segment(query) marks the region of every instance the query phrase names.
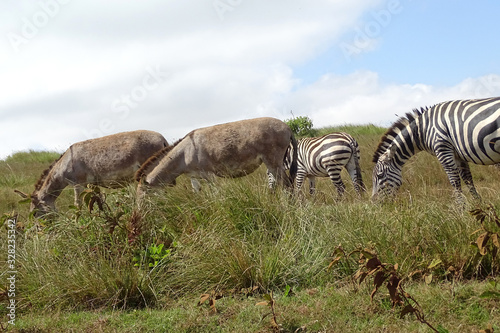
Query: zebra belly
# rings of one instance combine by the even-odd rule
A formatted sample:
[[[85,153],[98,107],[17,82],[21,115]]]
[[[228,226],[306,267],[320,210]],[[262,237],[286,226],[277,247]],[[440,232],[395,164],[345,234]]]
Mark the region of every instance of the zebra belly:
[[[465,146],[460,147],[460,150],[457,149],[457,155],[462,159],[470,163],[481,165],[490,165],[500,163],[500,137],[496,136],[483,137],[483,141],[475,140],[469,140],[468,144],[464,147]]]
[[[308,176],[319,177],[329,177],[328,170],[327,172],[328,169],[333,170],[337,171],[335,172],[340,173],[341,169],[342,169],[343,165],[337,163],[333,163],[329,165],[326,165],[326,166],[317,162],[315,166],[308,165],[306,166],[300,166],[300,168]]]
[[[467,155],[459,154],[460,157],[467,162],[479,165],[491,165],[495,164],[500,163],[500,154],[495,152],[490,152],[487,158],[484,158],[484,157],[480,159],[476,158],[472,158],[471,156]]]

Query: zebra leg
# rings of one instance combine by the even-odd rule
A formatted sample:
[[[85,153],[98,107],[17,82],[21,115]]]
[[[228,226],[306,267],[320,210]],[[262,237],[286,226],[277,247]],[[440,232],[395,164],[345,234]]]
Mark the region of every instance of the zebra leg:
[[[341,166],[337,166],[333,167],[330,167],[326,170],[330,178],[334,185],[337,189],[339,196],[343,196],[343,195],[345,191],[345,186],[340,176]]]
[[[267,168],[268,184],[269,189],[274,189],[276,186],[277,180],[274,174],[268,169]]]
[[[453,148],[445,144],[444,144],[435,148],[435,154],[438,160],[439,161],[448,177],[450,183],[453,188],[455,197],[457,202],[462,203],[464,199],[461,188],[461,184],[460,173],[455,160]]]
[[[346,169],[349,174],[351,179],[353,183],[354,188],[357,194],[360,195],[361,191],[364,190],[364,185],[361,177],[360,170],[355,160],[356,156],[353,154],[346,165],[345,166]]]
[[[303,184],[304,179],[306,175],[304,171],[305,170],[300,169],[297,171],[296,180],[296,191],[299,192]]]
[[[311,195],[314,195],[316,191],[315,184],[315,178],[314,176],[310,176],[308,177],[309,181],[309,191]]]
[[[283,186],[285,188],[293,188],[293,184],[291,178],[286,174],[285,169],[285,163],[282,157],[278,158],[274,155],[272,158],[268,157],[263,157],[263,162],[267,168],[268,179],[270,188],[274,189],[277,182],[279,186]]]
[[[267,172],[269,188],[273,190],[276,186],[276,182],[277,183],[281,186],[288,188],[293,187],[293,185],[290,181],[290,179],[285,172],[284,167],[283,165],[280,165],[276,167],[272,167],[268,166]]]
[[[472,176],[469,165],[467,162],[457,158],[455,158],[458,167],[459,173],[461,178],[468,187],[471,194],[476,200],[480,200],[480,197],[474,185]]]

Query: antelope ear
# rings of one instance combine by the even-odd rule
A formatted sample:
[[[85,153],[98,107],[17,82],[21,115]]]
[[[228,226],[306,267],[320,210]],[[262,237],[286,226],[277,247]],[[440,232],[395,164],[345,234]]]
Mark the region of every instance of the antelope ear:
[[[30,195],[16,189],[13,191],[22,197],[22,198],[26,199],[30,197]]]

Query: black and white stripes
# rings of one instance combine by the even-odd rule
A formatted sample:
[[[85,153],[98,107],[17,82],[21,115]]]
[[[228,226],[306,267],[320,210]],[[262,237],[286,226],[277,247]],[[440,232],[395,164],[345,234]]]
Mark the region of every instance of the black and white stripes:
[[[354,138],[347,133],[337,132],[314,138],[304,138],[300,140],[297,145],[297,155],[298,163],[297,168],[296,187],[299,191],[306,176],[310,182],[310,193],[313,194],[315,190],[315,177],[330,177],[340,195],[344,193],[345,187],[341,177],[341,171],[345,166],[353,181],[355,189],[358,193],[365,188],[362,180],[361,171],[359,164],[360,153],[358,144]]]
[[[420,151],[426,151],[436,156],[445,171],[457,196],[461,193],[461,179],[468,186],[473,196],[479,197],[474,186],[468,163],[482,164],[486,165],[500,163],[500,98],[490,98],[484,99],[451,101],[438,104],[430,108],[417,110],[396,122],[384,135],[374,155],[373,160],[376,164],[373,172],[373,196],[387,192],[392,193],[402,184],[401,173],[402,167],[409,158]]]

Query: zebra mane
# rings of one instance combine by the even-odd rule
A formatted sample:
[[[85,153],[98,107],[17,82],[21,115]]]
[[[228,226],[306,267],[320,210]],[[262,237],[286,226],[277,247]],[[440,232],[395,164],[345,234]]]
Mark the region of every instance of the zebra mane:
[[[58,161],[61,159],[64,154],[62,154],[53,162],[52,162],[50,166],[42,172],[41,176],[35,184],[35,188],[33,192],[34,193],[35,193],[40,190],[44,182],[47,178],[50,172]]]
[[[393,123],[382,137],[380,142],[373,156],[372,162],[376,163],[380,157],[389,147],[393,141],[404,129],[415,121],[419,117],[425,112],[431,108],[428,107],[419,109],[413,109],[413,113],[408,113],[403,117],[399,118],[395,123]]]

